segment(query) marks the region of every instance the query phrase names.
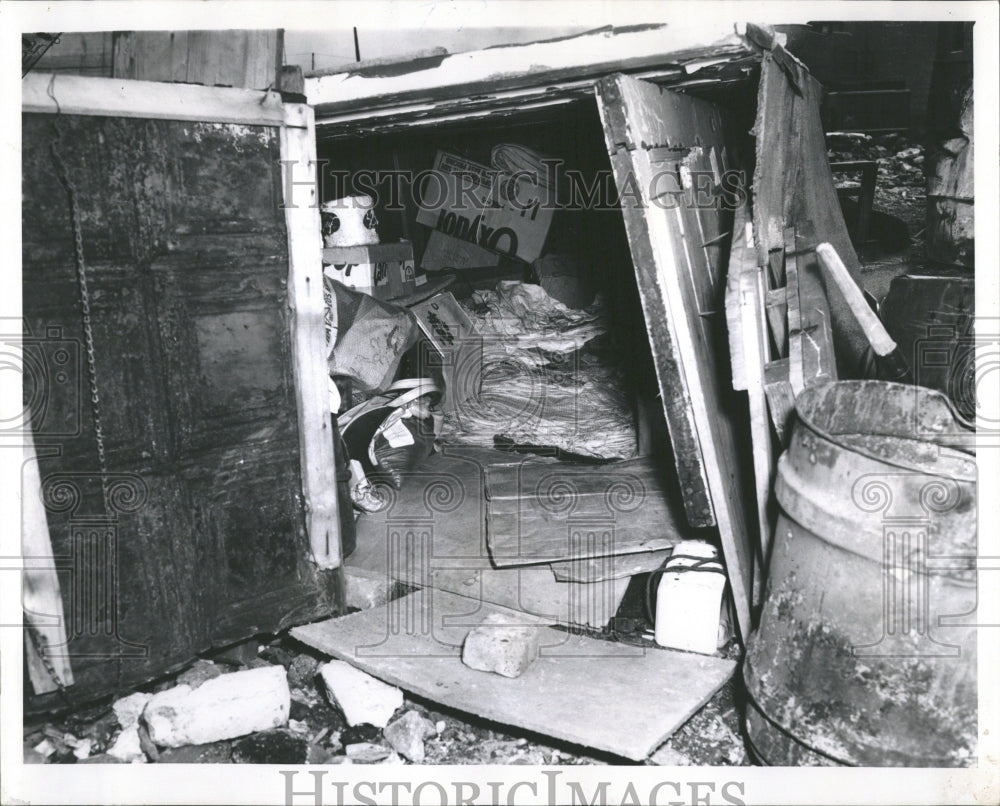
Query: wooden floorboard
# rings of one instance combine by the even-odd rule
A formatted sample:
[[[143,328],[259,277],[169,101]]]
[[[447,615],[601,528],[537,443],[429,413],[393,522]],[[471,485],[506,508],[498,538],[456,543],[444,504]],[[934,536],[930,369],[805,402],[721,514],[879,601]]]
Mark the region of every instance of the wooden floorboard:
[[[646,758],[716,692],[732,674],[736,662],[714,657],[600,641],[543,626],[541,656],[518,678],[511,679],[471,669],[461,662],[461,645],[466,633],[497,608],[435,590],[421,590],[380,607],[294,629],[291,636],[326,654],[345,661],[408,692],[484,718],[637,761]]]

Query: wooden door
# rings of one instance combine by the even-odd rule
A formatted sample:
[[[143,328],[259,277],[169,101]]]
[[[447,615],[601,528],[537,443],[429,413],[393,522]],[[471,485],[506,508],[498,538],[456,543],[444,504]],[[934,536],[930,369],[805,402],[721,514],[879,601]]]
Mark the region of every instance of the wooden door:
[[[27,101],[23,122],[23,302],[26,358],[25,403],[30,412],[54,560],[58,573],[69,643],[50,650],[69,654],[75,680],[69,694],[84,699],[124,688],[176,668],[204,650],[328,615],[335,609],[336,591],[330,560],[315,548],[337,537],[329,415],[321,410],[326,390],[325,363],[312,361],[309,345],[323,344],[318,211],[301,206],[295,220],[284,207],[286,141],[312,138],[311,117],[297,110],[304,131],[288,134],[280,99],[272,94],[80,78],[75,84],[53,84],[58,111]],[[289,233],[316,218],[305,251],[316,264],[297,269]],[[72,198],[76,198],[87,290],[80,283]],[[162,119],[171,109],[220,120]],[[82,314],[85,301],[91,315],[92,357]],[[303,463],[302,442],[310,443],[314,469]],[[93,100],[114,85],[110,107]],[[141,108],[121,106],[122,96],[138,97]],[[92,115],[74,101],[83,97],[98,110]],[[291,293],[308,285],[312,277],[310,299]],[[96,423],[100,422],[105,460],[100,457]]]
[[[741,425],[732,418],[742,407],[733,405],[725,326],[724,293],[733,214],[723,202],[725,195],[735,198],[739,188],[722,111],[708,102],[620,74],[604,78],[597,87],[599,111],[621,203],[660,390],[688,519],[692,526],[718,527],[742,635],[748,636],[755,558],[752,550],[744,453],[738,449]]]

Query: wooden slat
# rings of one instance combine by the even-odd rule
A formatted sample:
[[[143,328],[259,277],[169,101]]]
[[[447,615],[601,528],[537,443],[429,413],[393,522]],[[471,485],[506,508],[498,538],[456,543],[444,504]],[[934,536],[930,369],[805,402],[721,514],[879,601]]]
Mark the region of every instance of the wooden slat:
[[[322,568],[337,568],[341,562],[339,515],[330,414],[324,321],[325,307],[323,292],[321,227],[315,178],[316,144],[315,131],[307,114],[307,128],[282,127],[280,133],[281,158],[286,169],[302,171],[306,177],[283,183],[289,261],[288,284],[299,439],[303,493],[306,509],[307,531],[314,560]]]
[[[114,77],[150,81],[173,81],[214,86],[266,89],[274,86],[280,60],[280,38],[278,30],[178,31],[140,31],[124,32],[115,37]]]
[[[770,346],[764,311],[765,270],[759,266],[752,240],[748,241],[744,234],[748,217],[748,209],[744,206],[735,211],[734,232],[740,233],[731,242],[727,287],[735,286],[738,344],[735,348],[742,354],[743,378],[748,397],[759,545],[761,565],[768,555],[771,485],[774,469],[774,460],[771,433],[764,387],[765,366],[770,357]],[[732,315],[727,309],[727,317],[733,319]],[[755,598],[761,592],[755,588]]]
[[[495,568],[489,558],[486,535],[483,469],[498,460],[507,460],[510,456],[490,449],[462,448],[433,455],[405,479],[401,490],[394,492],[388,505],[382,511],[363,514],[357,522],[357,550],[344,561],[347,568],[359,569],[418,586],[425,586],[524,612],[554,622],[601,628],[615,615],[627,587],[628,579],[582,584],[569,584],[555,580],[549,567]]]
[[[807,220],[812,222],[817,240],[832,243],[861,288],[860,266],[844,220],[826,153],[825,135],[820,120],[820,103],[823,90],[803,64],[777,44],[770,53],[765,53],[762,63],[755,124],[757,160],[753,184],[754,202],[754,228],[757,239],[758,259],[763,263],[773,251],[786,247],[784,228]],[[836,342],[837,358],[843,370],[856,370],[868,343],[838,290],[832,289],[829,296],[829,310]],[[793,386],[798,383],[792,361]]]
[[[650,459],[641,459],[599,466],[569,466],[561,463],[542,465],[532,463],[496,465],[486,469],[488,539],[491,558],[496,566],[503,567],[612,556],[666,549],[679,542],[688,530],[674,496],[670,495],[662,470]]]
[[[765,395],[767,399],[770,418],[776,434],[782,445],[787,446],[788,439],[790,434],[790,422],[794,409],[794,394],[789,377],[789,370],[790,358],[783,358],[769,362],[765,367],[764,382]]]
[[[838,379],[831,317],[827,287],[823,280],[821,265],[815,251],[816,243],[810,221],[805,221],[796,228],[796,245],[800,252],[797,260],[800,325],[802,344],[803,378],[806,386]],[[836,290],[835,284],[830,283],[832,290]]]
[[[798,257],[795,250],[794,228],[786,228],[783,232],[785,247],[786,302],[787,308],[789,346],[788,351],[789,362],[788,366],[789,380],[793,394],[797,396],[805,387],[805,375],[803,353],[802,322],[800,303],[798,265]]]
[[[438,591],[420,591],[373,609],[292,630],[293,637],[326,654],[345,661],[404,690],[461,711],[637,761],[646,758],[690,716],[731,676],[736,662],[715,657],[657,649],[650,650],[591,639],[541,626],[541,655],[517,679],[471,669],[460,661],[461,645],[468,631],[498,609]]]
[[[97,115],[130,118],[145,118],[278,126],[285,118],[280,95],[274,92],[105,78],[59,75],[31,72],[22,79],[22,111],[55,114]]]
[[[675,210],[662,210],[648,198],[655,176],[646,144],[722,149],[725,144],[725,129],[721,114],[711,104],[673,92],[618,74],[602,81],[598,87],[599,107],[616,182],[623,193],[623,213],[664,407],[689,522],[698,526],[717,525],[736,606],[741,635],[746,639],[751,628],[750,604],[755,562],[748,525],[752,518],[750,484],[742,476],[737,433],[724,412],[736,401],[726,394],[730,379],[723,377],[727,363],[721,298],[710,311],[702,308],[698,288],[701,275],[710,274],[721,296],[726,266],[722,260],[711,262],[702,250],[691,249],[693,207],[699,206],[688,197]],[[687,130],[690,120],[708,123],[691,143],[679,142],[675,133]],[[639,187],[643,204],[628,203],[623,191]]]
[[[609,556],[554,563],[549,564],[556,579],[563,582],[595,582],[611,579],[621,579],[635,575],[654,571],[661,568],[672,552],[672,549],[661,550],[616,556]]]
[[[788,356],[788,337],[786,289],[782,287],[769,289],[765,293],[765,313],[777,356],[782,357]]]
[[[811,222],[802,220],[795,228],[786,228],[786,263],[789,347],[789,379],[796,395],[808,386],[838,379],[828,301],[817,256]]]

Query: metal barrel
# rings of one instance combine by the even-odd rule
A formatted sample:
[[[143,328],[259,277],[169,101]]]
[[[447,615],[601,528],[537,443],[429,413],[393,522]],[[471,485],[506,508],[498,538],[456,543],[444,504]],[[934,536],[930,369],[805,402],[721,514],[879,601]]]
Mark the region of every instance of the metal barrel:
[[[976,467],[971,434],[962,427],[943,394],[919,387],[873,381],[844,381],[808,388],[796,400],[797,417],[789,446],[779,461],[775,492],[781,508],[772,545],[765,599],[758,628],[748,643],[743,673],[748,697],[746,724],[751,747],[761,762],[777,765],[831,764],[869,766],[964,766],[974,763],[977,729],[976,637]]]

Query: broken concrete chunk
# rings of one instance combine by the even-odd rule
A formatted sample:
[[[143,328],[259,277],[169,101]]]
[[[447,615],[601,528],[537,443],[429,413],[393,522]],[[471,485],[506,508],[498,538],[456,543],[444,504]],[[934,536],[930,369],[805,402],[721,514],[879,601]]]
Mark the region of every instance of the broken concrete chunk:
[[[193,665],[178,676],[176,681],[178,685],[188,685],[192,689],[196,689],[205,682],[220,676],[223,674],[223,670],[211,661],[203,660],[197,660]]]
[[[290,705],[290,693],[284,669],[279,665],[225,674],[203,683],[196,689],[181,685],[154,695],[145,708],[142,718],[154,743],[159,746],[176,747],[193,744],[205,744],[282,726],[287,722]]]
[[[369,723],[378,727],[385,727],[395,711],[403,704],[403,696],[400,690],[377,679],[343,661],[333,660],[322,666],[320,673],[332,702],[340,708],[349,725]]]
[[[354,762],[361,763],[374,763],[389,757],[391,753],[390,749],[383,746],[371,743],[358,743],[345,746],[345,754]]]
[[[135,762],[144,763],[147,759],[141,747],[138,722],[122,730],[114,742],[107,750],[107,754],[120,761],[127,763]]]
[[[492,672],[511,678],[518,677],[538,656],[540,633],[538,626],[523,623],[517,616],[496,613],[488,616],[479,626],[472,629],[465,638],[462,651],[462,660],[469,667],[478,670]]]
[[[113,703],[112,708],[122,728],[127,729],[137,724],[145,707],[153,695],[143,692],[137,692],[117,700]]]
[[[401,755],[413,762],[421,762],[425,759],[424,738],[435,735],[436,725],[415,711],[410,710],[386,727],[383,732],[386,741]]]

